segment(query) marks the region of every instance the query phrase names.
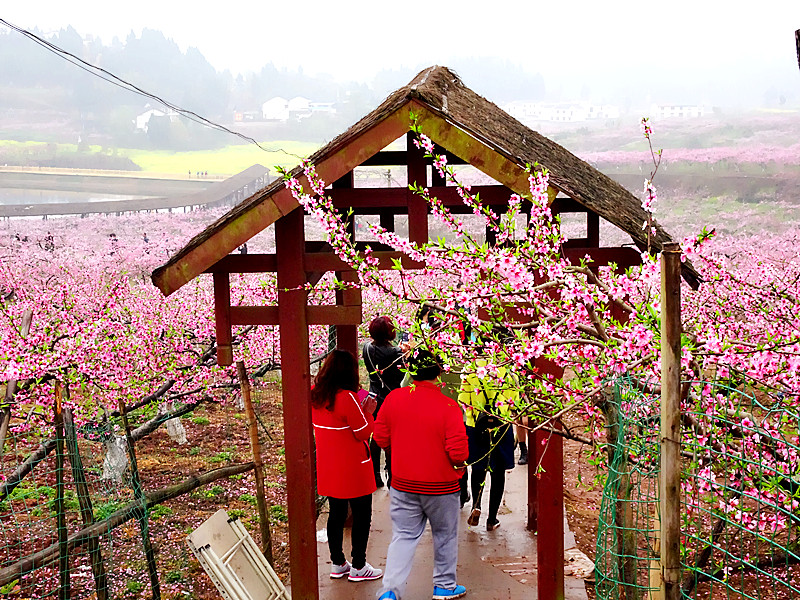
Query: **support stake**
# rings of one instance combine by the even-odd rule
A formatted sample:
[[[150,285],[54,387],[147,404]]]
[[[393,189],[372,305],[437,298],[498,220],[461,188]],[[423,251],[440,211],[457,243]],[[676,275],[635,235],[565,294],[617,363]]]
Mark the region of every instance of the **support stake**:
[[[681,423],[680,400],[681,340],[680,249],[678,243],[666,243],[663,249],[661,261],[661,368],[661,437],[660,502],[661,526],[660,531],[662,581],[661,590],[663,600],[679,600],[681,575],[680,554],[680,475]]]
[[[248,426],[254,465],[257,504],[262,545],[262,552],[270,565],[274,567],[269,513],[264,490],[264,482],[263,465],[256,418],[251,399],[251,389],[244,361],[237,361],[236,365],[240,382],[242,396],[248,421]]]
[[[59,552],[59,589],[58,594],[59,600],[69,600],[70,594],[69,549],[67,538],[67,529],[64,502],[64,433],[62,407],[62,387],[60,381],[56,381],[55,386],[56,469],[56,491],[55,506]]]

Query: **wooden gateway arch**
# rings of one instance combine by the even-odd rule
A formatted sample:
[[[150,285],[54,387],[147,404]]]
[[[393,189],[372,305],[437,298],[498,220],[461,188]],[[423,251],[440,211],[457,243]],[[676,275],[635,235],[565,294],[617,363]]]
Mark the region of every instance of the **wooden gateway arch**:
[[[639,252],[629,247],[600,247],[600,216],[630,234],[639,249],[647,247],[642,225],[647,219],[639,200],[621,186],[546,137],[526,127],[492,103],[468,89],[454,72],[438,65],[420,72],[410,83],[394,92],[377,108],[309,158],[322,180],[331,183],[329,193],[336,208],[359,215],[377,215],[383,227],[394,231],[396,215],[407,215],[409,239],[421,243],[428,241],[428,204],[406,187],[356,188],[353,169],[364,166],[406,167],[409,182],[425,186],[455,213],[469,213],[452,186],[447,186],[411,141],[412,113],[420,130],[432,139],[451,164],[470,164],[492,178],[497,184],[472,187],[484,201],[502,211],[512,193],[529,193],[526,165],[537,162],[549,169],[553,213],[580,213],[586,216],[586,238],[568,240],[563,251],[576,260],[590,254],[597,266],[614,262],[623,267],[639,263]],[[151,275],[155,285],[167,296],[200,274],[213,274],[219,365],[232,365],[232,325],[279,325],[286,460],[292,594],[295,599],[318,599],[312,440],[309,395],[309,324],[336,325],[339,346],[358,353],[357,327],[362,319],[360,289],[337,292],[335,306],[310,306],[303,286],[331,270],[342,281],[357,281],[356,274],[322,243],[305,241],[304,212],[281,181],[274,182],[237,205],[196,237]],[[539,599],[563,597],[563,545],[562,455],[554,450],[547,459],[549,479],[537,482],[530,468],[529,527],[539,523]],[[230,273],[277,272],[278,300],[277,306],[230,306]],[[236,248],[272,224],[275,228],[275,254],[231,254]],[[405,256],[370,242],[383,268],[391,268],[393,259],[400,258],[408,269],[417,266]],[[652,246],[658,250],[672,238],[656,223]],[[684,277],[695,286],[698,277],[690,265],[684,264]],[[405,150],[386,150],[387,146],[405,137]],[[305,183],[300,166],[291,173]],[[351,219],[350,232],[356,235]]]

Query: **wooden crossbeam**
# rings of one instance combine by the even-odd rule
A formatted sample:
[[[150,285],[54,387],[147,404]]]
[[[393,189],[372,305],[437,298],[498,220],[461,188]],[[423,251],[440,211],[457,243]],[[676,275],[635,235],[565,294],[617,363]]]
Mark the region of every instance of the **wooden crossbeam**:
[[[362,321],[361,304],[352,306],[340,305],[310,305],[306,307],[306,320],[309,325],[360,325]],[[241,306],[230,306],[230,325],[279,325],[279,311],[277,306]]]
[[[277,268],[277,258],[275,254],[232,254],[225,257],[207,269],[206,273],[220,274],[227,273],[250,273],[275,272]],[[324,253],[304,253],[303,258],[303,263],[307,272],[348,271],[354,270],[334,254]],[[382,270],[389,270],[394,268],[394,259],[400,259],[405,269],[418,269],[425,266],[410,259],[404,253],[395,251],[376,251],[371,254],[378,260],[378,268]]]
[[[328,190],[328,194],[332,201],[335,208],[344,209],[351,208],[355,211],[364,214],[375,214],[382,210],[393,208],[400,209],[404,212],[409,208],[409,198],[415,196],[405,188],[397,187],[395,188],[340,188]],[[500,185],[480,185],[471,187],[472,194],[479,193],[482,205],[507,206],[509,198],[513,192],[507,187]],[[429,189],[431,195],[437,197],[446,207],[457,207],[464,206],[455,186],[431,185]],[[585,207],[581,206],[580,210],[585,211]]]

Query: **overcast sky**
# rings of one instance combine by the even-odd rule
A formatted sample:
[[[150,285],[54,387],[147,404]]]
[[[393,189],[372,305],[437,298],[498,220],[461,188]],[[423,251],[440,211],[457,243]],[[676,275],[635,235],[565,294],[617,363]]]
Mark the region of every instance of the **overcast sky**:
[[[730,70],[737,65],[747,72],[762,69],[800,89],[800,77],[794,45],[794,30],[800,28],[800,0],[768,0],[758,3],[699,0],[644,1],[638,0],[585,1],[493,0],[478,3],[473,1],[396,2],[356,0],[285,2],[243,0],[213,3],[178,0],[139,0],[128,5],[106,0],[21,0],[4,2],[0,16],[15,25],[48,33],[70,24],[80,33],[98,35],[107,43],[116,35],[123,39],[132,31],[139,35],[143,27],[160,30],[184,49],[194,45],[218,70],[229,69],[235,73],[257,70],[269,61],[279,67],[302,68],[308,73],[326,72],[338,77],[368,82],[378,70],[451,63],[456,57],[499,57],[516,62],[532,72],[541,72],[549,83],[559,78],[615,78],[619,72],[630,81],[632,72],[643,81],[655,77],[670,77]]]

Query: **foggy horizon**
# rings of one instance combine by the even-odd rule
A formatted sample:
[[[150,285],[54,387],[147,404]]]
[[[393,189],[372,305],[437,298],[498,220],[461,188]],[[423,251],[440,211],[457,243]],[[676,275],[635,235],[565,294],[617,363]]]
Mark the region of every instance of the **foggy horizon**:
[[[5,8],[3,17],[16,26],[48,35],[71,26],[82,37],[100,38],[104,44],[123,43],[130,34],[140,37],[143,29],[157,30],[184,52],[194,47],[219,72],[229,71],[234,76],[259,72],[265,65],[313,76],[329,75],[333,82],[358,82],[385,94],[408,82],[420,69],[437,64],[454,69],[475,91],[496,102],[502,82],[476,79],[476,64],[491,65],[501,79],[504,64],[544,80],[545,100],[643,105],[649,102],[749,108],[764,106],[766,94],[782,99],[784,108],[800,108],[800,78],[794,44],[794,30],[800,27],[800,3],[774,2],[768,14],[739,11],[720,13],[715,7],[680,1],[665,7],[642,6],[632,2],[620,2],[612,10],[581,1],[566,7],[537,8],[515,0],[500,0],[482,14],[447,2],[387,19],[369,3],[351,0],[337,11],[315,0],[306,3],[311,18],[245,0],[234,11],[200,10],[178,2],[167,7],[145,0],[127,15],[109,15],[96,0],[83,1],[77,9],[47,0],[33,5],[19,4]],[[532,22],[531,26],[508,35],[508,28]]]

